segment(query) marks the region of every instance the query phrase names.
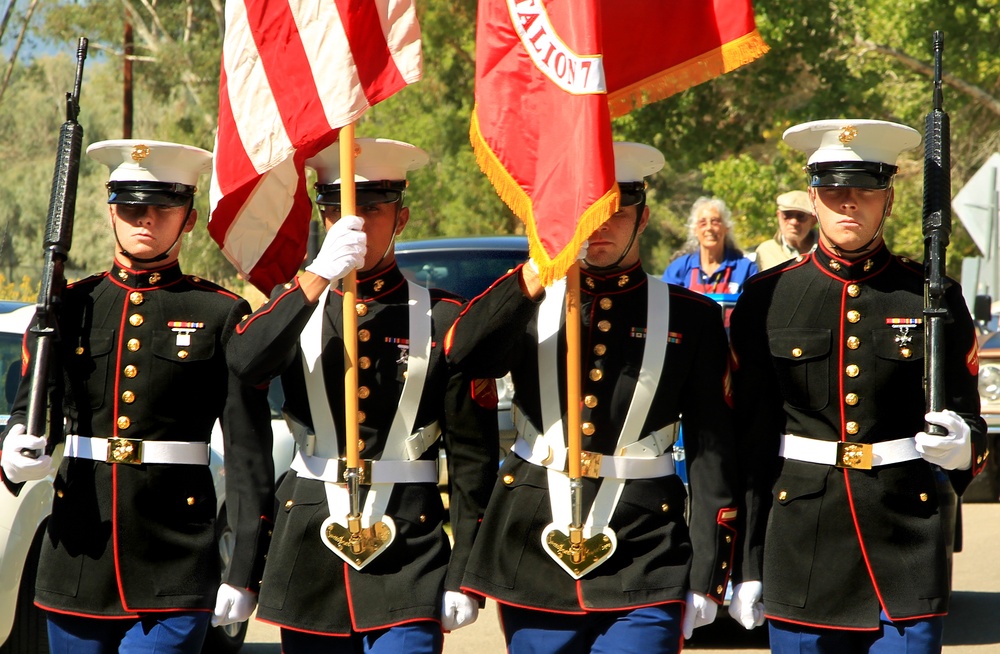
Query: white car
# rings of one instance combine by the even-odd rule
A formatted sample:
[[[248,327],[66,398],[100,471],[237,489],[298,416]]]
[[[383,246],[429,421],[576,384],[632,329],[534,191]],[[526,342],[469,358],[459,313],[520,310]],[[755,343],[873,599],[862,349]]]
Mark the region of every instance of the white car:
[[[45,615],[34,604],[34,583],[40,549],[53,498],[54,472],[45,479],[26,483],[17,497],[0,488],[0,643],[4,654],[35,654],[48,651]],[[17,387],[20,380],[22,340],[31,323],[35,308],[33,304],[0,301],[0,362],[4,385],[0,400],[0,429],[6,426]],[[225,499],[225,471],[221,430],[217,422],[211,441],[211,466],[218,503],[218,525],[220,556],[223,568],[229,564],[233,546],[232,533],[228,526]],[[269,393],[274,441],[273,454],[277,476],[288,470],[294,451],[294,443],[288,426],[281,413],[282,396],[280,382],[275,380]],[[224,654],[238,651],[243,643],[248,625],[244,623],[210,629],[203,651],[207,654]],[[61,444],[53,451],[54,470],[58,468],[63,453]]]

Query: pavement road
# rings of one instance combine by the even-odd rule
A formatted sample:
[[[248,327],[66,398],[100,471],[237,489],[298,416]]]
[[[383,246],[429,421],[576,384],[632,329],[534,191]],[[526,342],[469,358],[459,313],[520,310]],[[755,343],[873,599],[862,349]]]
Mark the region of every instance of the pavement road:
[[[945,641],[944,654],[982,654],[1000,652],[1000,572],[996,544],[1000,539],[1000,504],[964,504],[963,509],[964,535],[963,551],[955,556],[951,612],[945,622]],[[702,654],[764,654],[768,652],[766,628],[746,632],[721,611],[714,625],[697,630],[685,650]],[[504,641],[497,621],[495,604],[490,602],[475,624],[445,636],[444,654],[491,654],[504,652]],[[278,629],[253,620],[242,654],[280,654]]]

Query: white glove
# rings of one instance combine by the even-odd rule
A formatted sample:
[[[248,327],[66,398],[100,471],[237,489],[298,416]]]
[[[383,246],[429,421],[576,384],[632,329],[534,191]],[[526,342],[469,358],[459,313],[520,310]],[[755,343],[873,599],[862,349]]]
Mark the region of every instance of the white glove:
[[[442,603],[442,626],[445,631],[452,631],[475,622],[478,616],[478,603],[464,593],[455,591],[445,591]]]
[[[706,595],[688,590],[682,628],[684,639],[690,639],[694,630],[699,627],[711,624],[716,618],[718,607],[716,603],[708,599]]]
[[[46,438],[26,434],[26,427],[22,424],[15,424],[10,430],[3,442],[0,464],[7,479],[13,483],[18,483],[45,478],[52,470],[52,458],[44,452],[47,442]],[[41,453],[36,459],[25,455],[21,450],[33,450]]]
[[[921,431],[915,435],[916,449],[925,460],[948,470],[965,470],[971,468],[972,452],[970,437],[971,431],[968,425],[958,414],[950,410],[946,410],[939,412],[928,412],[925,416],[926,422],[939,425],[947,430],[947,436],[934,436]]]
[[[746,581],[735,585],[730,605],[728,611],[731,617],[739,623],[746,629],[750,630],[763,624],[764,620],[764,607],[762,603],[762,583],[758,581]]]
[[[211,622],[212,627],[242,622],[249,619],[257,604],[257,594],[249,590],[222,583],[219,588]]]
[[[333,224],[327,232],[319,252],[311,263],[306,267],[306,271],[334,282],[344,277],[352,270],[362,267],[367,249],[367,236],[363,230],[364,222],[359,216],[347,214],[343,216]]]

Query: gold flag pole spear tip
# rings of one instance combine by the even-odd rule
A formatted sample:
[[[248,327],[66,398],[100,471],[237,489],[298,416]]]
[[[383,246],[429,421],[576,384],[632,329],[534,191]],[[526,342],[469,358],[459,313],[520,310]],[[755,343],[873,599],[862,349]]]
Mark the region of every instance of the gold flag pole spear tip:
[[[347,483],[351,509],[346,517],[346,526],[332,516],[324,522],[322,531],[332,550],[348,563],[359,570],[387,548],[396,535],[395,523],[387,516],[371,516],[371,527],[364,528],[360,507],[360,484],[371,483],[370,468],[361,465],[359,453],[358,394],[358,356],[356,299],[357,295],[357,273],[352,269],[343,280],[343,318],[345,402],[345,467],[341,478]],[[349,123],[340,130],[341,183],[340,187],[342,215],[356,215],[355,170],[355,159],[358,153],[355,146],[354,125]]]

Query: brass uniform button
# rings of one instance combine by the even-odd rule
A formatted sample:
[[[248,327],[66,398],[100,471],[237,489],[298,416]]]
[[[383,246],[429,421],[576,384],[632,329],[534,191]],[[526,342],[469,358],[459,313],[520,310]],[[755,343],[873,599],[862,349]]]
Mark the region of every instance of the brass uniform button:
[[[418,519],[420,523],[425,523],[427,518],[425,514],[420,514],[418,518]]]
[[[193,275],[191,277],[192,281],[196,282],[200,282],[201,280],[201,278],[197,276]]]
[[[118,416],[116,423],[119,429],[127,429],[130,427],[131,423],[130,419],[126,416]]]
[[[725,570],[726,569],[728,568],[728,563],[725,561],[724,560],[721,564],[721,569]]]
[[[590,289],[594,289],[595,287],[595,283],[592,278],[588,277],[585,277],[584,280],[585,285]]]
[[[84,354],[85,350],[82,346],[77,346],[74,351],[76,355],[80,355]]]
[[[123,281],[125,281],[128,279],[128,275],[127,271],[123,269],[119,269],[118,273],[117,274],[119,278]]]
[[[601,370],[595,368],[590,370],[589,374],[589,378],[593,381],[599,381],[603,378],[603,374]]]
[[[503,477],[503,482],[505,485],[509,485],[513,483],[514,481],[514,476],[510,474],[505,474]]]
[[[861,317],[861,313],[855,310],[851,310],[847,312],[847,318],[848,322],[853,323],[858,323]]]
[[[365,441],[362,439],[358,439],[358,448],[359,452],[364,450],[366,445]]]
[[[371,364],[371,360],[368,356],[363,356],[359,358],[359,367],[362,369],[366,369],[370,368]]]
[[[611,323],[606,320],[602,320],[598,322],[598,329],[602,332],[606,332],[610,331],[611,327]]]
[[[912,356],[912,351],[910,348],[906,347],[901,347],[900,350],[901,356],[904,358],[911,358]]]
[[[137,370],[136,366],[132,365],[127,365],[123,371],[124,376],[128,378],[132,378],[136,377],[138,371]]]
[[[179,350],[177,354],[178,358],[182,359],[186,359],[189,355],[189,352],[186,350]]]
[[[595,431],[595,427],[593,423],[589,422],[583,422],[581,426],[581,430],[584,435],[589,436],[593,435]]]
[[[780,501],[784,501],[787,497],[787,491],[783,490],[779,492],[778,498]]]
[[[149,283],[154,285],[158,283],[160,281],[161,277],[160,273],[153,272],[149,277]]]
[[[723,592],[724,588],[722,585],[718,585],[716,589],[716,594],[721,595]]]
[[[192,506],[194,505],[196,501],[194,497],[190,496],[186,499],[187,505]]]
[[[361,303],[357,303],[355,309],[356,307],[356,312],[359,317],[367,316],[369,310],[367,304]]]
[[[858,349],[860,345],[860,339],[855,336],[849,336],[846,343],[849,349],[854,350]]]
[[[143,293],[136,291],[130,293],[129,298],[130,303],[134,305],[141,305],[144,301]]]
[[[846,422],[846,430],[848,434],[854,435],[859,432],[859,426],[857,422],[851,421]]]
[[[929,498],[928,494],[926,493],[920,493],[919,496],[921,502],[927,502]]]
[[[365,386],[359,386],[358,389],[358,397],[361,399],[367,399],[370,395],[370,389]]]
[[[669,505],[666,503],[662,503],[661,506],[661,511],[665,513],[669,511]]]
[[[361,329],[358,333],[358,340],[362,342],[367,342],[371,339],[371,334],[369,330],[365,329]]]
[[[606,297],[601,299],[599,304],[601,309],[608,310],[612,308],[613,304],[612,300]]]
[[[854,393],[848,393],[845,398],[845,403],[850,406],[854,406],[858,404],[859,400],[859,396]]]
[[[874,260],[869,259],[864,262],[863,269],[866,272],[870,270],[874,267]],[[902,260],[904,263],[910,261],[904,257]]]
[[[860,294],[860,287],[856,284],[850,284],[847,288],[847,292],[849,296],[853,298],[857,298]]]
[[[376,279],[373,285],[373,288],[375,292],[379,292],[383,288],[385,283],[383,279]]]
[[[133,326],[137,327],[142,325],[144,321],[143,315],[138,314],[132,314],[129,318],[129,323]]]
[[[797,347],[793,348],[791,353],[794,358],[798,358],[802,356],[803,352],[801,348]]]
[[[732,536],[727,534],[724,539],[727,544],[731,543],[732,541]]]
[[[621,275],[618,280],[616,284],[620,287],[623,287],[628,284],[629,280],[630,279],[628,275]]]
[[[598,403],[598,399],[593,395],[586,395],[583,401],[585,406],[589,408],[595,408]]]
[[[141,343],[139,339],[132,338],[128,340],[126,346],[129,351],[134,352],[138,351],[141,347]]]
[[[858,376],[860,372],[859,366],[855,365],[856,364],[852,364],[847,366],[845,371],[848,377],[854,378]]]
[[[129,390],[127,390],[122,393],[122,399],[125,403],[130,404],[135,401],[135,393]]]
[[[839,271],[841,268],[841,264],[837,261],[832,259],[829,263],[829,268],[830,268],[835,271]]]
[[[607,347],[602,344],[596,344],[593,349],[594,354],[598,356],[602,356],[606,353]]]
[[[290,499],[285,502],[284,507],[285,509],[289,509],[294,505],[294,501]]]
[[[359,410],[357,413],[357,419],[359,424],[363,424],[365,422],[366,418],[366,413],[363,411]]]
[[[286,289],[291,289],[293,285],[291,282],[287,282],[282,286]]]
[[[56,492],[56,496],[59,498],[63,498],[65,494],[63,490],[61,489],[57,491]]]

